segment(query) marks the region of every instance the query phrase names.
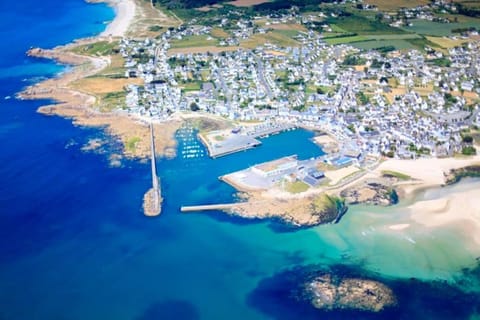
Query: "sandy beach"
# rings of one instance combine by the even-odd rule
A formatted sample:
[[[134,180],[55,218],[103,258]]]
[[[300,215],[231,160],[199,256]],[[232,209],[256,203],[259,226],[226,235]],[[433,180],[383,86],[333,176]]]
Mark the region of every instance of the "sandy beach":
[[[401,173],[410,176],[414,181],[406,181],[398,183],[397,185],[404,193],[407,196],[420,189],[422,189],[441,186],[445,184],[445,175],[449,173],[451,169],[457,169],[476,164],[480,164],[480,155],[466,158],[430,158],[411,160],[400,160],[394,159],[385,161],[374,171],[374,175],[378,176],[381,175],[382,171],[392,171]]]
[[[475,185],[471,185],[469,189],[454,191],[440,197],[429,200],[419,201],[408,207],[412,220],[424,226],[433,228],[445,226],[457,226],[463,230],[465,236],[469,237],[475,242],[477,246],[480,245],[480,189],[477,182]]]
[[[405,181],[397,183],[396,187],[404,192],[404,197],[412,197],[420,190],[425,190],[427,195],[434,194],[434,196],[418,201],[407,207],[411,217],[411,221],[429,228],[435,228],[447,226],[458,227],[466,237],[471,239],[473,246],[480,246],[480,182],[476,181],[460,185],[453,189],[440,189],[445,183],[446,174],[451,170],[462,168],[467,166],[480,164],[480,155],[467,158],[459,158],[404,160],[389,160],[381,164],[375,171],[377,175],[384,170],[390,170],[409,175],[415,181]],[[391,230],[399,231],[409,227],[407,223],[389,226]]]
[[[115,17],[113,21],[108,25],[105,31],[100,34],[100,36],[105,37],[110,37],[108,36],[117,37],[121,37],[125,35],[134,19],[136,12],[136,6],[134,0],[106,0],[107,3],[114,8],[115,12]]]

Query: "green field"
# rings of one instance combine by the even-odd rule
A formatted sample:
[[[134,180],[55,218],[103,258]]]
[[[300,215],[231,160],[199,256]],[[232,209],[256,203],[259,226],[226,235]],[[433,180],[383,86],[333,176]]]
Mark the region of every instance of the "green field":
[[[370,36],[366,35],[365,38],[373,40],[398,40],[413,39],[422,38],[422,37],[416,34],[385,34],[383,35],[378,35]]]
[[[125,143],[125,147],[127,150],[128,151],[132,153],[135,152],[136,147],[137,143],[141,141],[140,137],[135,136],[131,138]]]
[[[375,49],[385,47],[393,46],[396,50],[407,49],[418,49],[418,47],[409,42],[409,41],[401,39],[397,39],[399,40],[377,40],[379,41],[371,40],[361,42],[357,42],[351,43],[351,45],[357,48],[367,50]]]
[[[367,33],[360,35],[350,35],[353,33],[362,33],[358,31],[347,33],[344,31],[345,36],[343,38],[341,33],[323,33],[325,41],[330,44],[338,44],[360,42],[373,40],[377,41],[382,40],[396,40],[417,39],[422,37],[418,35],[411,33],[398,33],[376,34],[374,35]],[[403,47],[407,44],[399,42],[399,46]],[[340,29],[335,25],[331,25],[331,27],[336,26],[336,30],[344,30]],[[385,45],[383,43],[382,45],[378,45],[378,47]],[[365,18],[360,17],[364,20]]]
[[[293,30],[287,30],[279,29],[274,31],[285,36],[293,39],[299,35],[303,33],[297,30],[291,29]]]
[[[264,34],[255,34],[249,38],[245,40],[241,41],[241,47],[253,49],[254,48],[265,45],[266,42],[283,47],[290,47],[298,46],[299,42],[281,32],[282,30],[274,30],[268,32]]]
[[[387,170],[383,170],[381,171],[383,176],[389,176],[397,178],[400,180],[410,180],[412,179],[410,176],[399,172]]]
[[[392,27],[387,24],[381,22],[374,19],[367,18],[363,16],[357,15],[346,16],[348,17],[329,18],[326,22],[330,25],[334,25],[339,28],[348,32],[356,33],[360,35],[379,34],[403,34],[408,32],[401,29]]]
[[[476,19],[468,22],[456,23],[443,23],[435,22],[424,20],[413,20],[411,21],[413,25],[408,27],[401,28],[406,31],[424,35],[441,36],[448,36],[452,35],[452,30],[454,29],[474,27],[480,30],[480,19]]]
[[[480,8],[480,2],[477,1],[479,0],[455,0],[454,2],[463,4],[464,5],[470,7],[476,8]]]
[[[425,46],[429,45],[430,46],[435,47],[436,45],[416,34],[407,33],[403,34],[387,34],[355,36],[325,38],[325,41],[329,44],[333,45],[340,44],[349,44],[357,48],[367,50],[393,46],[396,50],[409,49],[418,49],[423,50]]]
[[[330,27],[332,31],[332,32],[337,33],[346,33],[347,31],[341,28],[337,25],[336,24],[332,24],[331,26],[330,24]]]
[[[285,184],[285,189],[287,192],[294,193],[299,193],[307,191],[309,188],[309,186],[305,183],[301,181],[297,181],[293,182],[289,182]]]
[[[72,51],[79,54],[90,55],[94,55],[101,56],[108,55],[112,54],[115,49],[117,49],[119,44],[118,41],[109,42],[107,41],[101,41],[90,44],[84,45],[82,45],[74,48]]]
[[[422,51],[424,51],[425,47],[428,46],[434,48],[439,48],[441,47],[437,44],[427,39],[422,37],[423,38],[411,39],[405,40],[407,41]]]
[[[214,38],[210,40],[208,40],[209,35],[197,35],[199,36],[193,35],[195,36],[187,36],[180,40],[175,40],[171,41],[171,49],[185,48],[200,47],[211,46],[215,46],[218,44],[218,40]]]
[[[188,82],[181,85],[183,87],[183,91],[187,91],[185,92],[192,91],[199,91],[201,88],[203,82],[199,81],[191,81],[193,82]]]
[[[121,107],[125,105],[126,94],[128,94],[124,91],[119,91],[117,92],[112,92],[101,95],[101,98],[99,103],[99,107],[100,111],[105,112],[111,111],[119,107]]]
[[[362,36],[349,36],[345,37],[340,37],[330,38],[326,38],[325,41],[326,42],[331,45],[342,44],[352,43],[357,42],[367,41],[368,40],[366,37]]]

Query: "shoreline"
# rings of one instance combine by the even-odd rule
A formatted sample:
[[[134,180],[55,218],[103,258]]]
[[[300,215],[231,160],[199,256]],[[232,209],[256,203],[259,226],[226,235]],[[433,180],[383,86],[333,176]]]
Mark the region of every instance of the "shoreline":
[[[383,179],[385,171],[396,172],[411,177],[404,181],[400,179],[385,184],[401,194],[402,201],[412,200],[421,190],[440,190],[447,182],[447,177],[451,171],[473,165],[480,165],[480,155],[465,159],[445,158],[428,158],[413,160],[400,160],[390,159],[380,163],[377,167],[348,183],[325,187],[314,188],[297,194],[290,193],[275,187],[268,189],[252,189],[249,185],[245,185],[235,179],[235,172],[227,174],[218,179],[228,184],[238,191],[245,194],[248,200],[236,214],[240,216],[261,218],[272,217],[279,218],[286,221],[295,221],[297,226],[314,226],[310,210],[305,205],[314,202],[323,195],[327,195],[331,197],[338,197],[345,190],[352,187],[358,186],[368,181]],[[475,214],[480,206],[480,189],[471,191],[471,196],[479,201],[462,202],[463,213],[455,215],[452,206],[443,206],[435,201],[438,210],[428,211],[428,206],[414,206],[423,200],[415,201],[406,209],[410,211],[424,211],[431,213],[420,217],[418,221],[412,218],[412,221],[430,226],[438,226],[446,224],[450,221],[456,222],[457,220],[468,219],[474,222],[475,228],[480,233],[480,211]],[[390,230],[401,231],[408,228],[408,224],[390,225]],[[450,197],[449,202],[458,201],[458,196],[447,194],[446,198]],[[447,213],[442,218],[437,212]],[[480,245],[480,235],[475,240]],[[294,206],[296,210],[291,210]]]
[[[134,19],[136,12],[136,5],[134,0],[93,0],[95,1],[90,0],[89,2],[103,2],[113,8],[115,12],[115,16],[113,20],[109,23],[104,31],[97,36],[99,37],[120,37],[125,36],[128,30]]]
[[[140,142],[135,142],[133,150],[124,149],[123,154],[128,157],[146,158],[150,155],[149,130],[145,120],[118,111],[100,112],[94,108],[97,99],[94,95],[69,86],[72,82],[97,74],[111,64],[110,57],[102,57],[82,55],[67,51],[73,47],[105,40],[106,35],[110,38],[123,36],[129,31],[136,14],[136,3],[132,0],[107,0],[107,4],[115,8],[116,16],[103,32],[92,38],[74,40],[69,44],[49,50],[35,49],[28,51],[31,56],[53,59],[59,63],[74,66],[69,71],[62,72],[55,77],[26,88],[19,96],[25,99],[53,99],[55,104],[39,107],[38,112],[47,115],[56,115],[72,119],[74,124],[84,126],[106,127],[106,131],[113,136],[120,138],[125,146],[130,142],[139,138]],[[248,206],[242,205],[243,211],[237,215],[254,217],[264,216],[276,217],[299,221],[291,214],[303,208],[303,212],[299,212],[300,221],[304,221],[307,226],[315,223],[308,215],[309,210],[307,206],[323,195],[338,196],[342,190],[370,179],[382,177],[382,171],[396,171],[414,178],[413,180],[396,182],[391,186],[400,190],[403,198],[408,198],[420,190],[442,186],[445,182],[445,177],[449,170],[456,169],[480,163],[480,155],[467,159],[437,159],[399,160],[389,159],[372,170],[368,170],[352,180],[342,184],[339,180],[337,185],[313,189],[297,194],[291,194],[280,190],[250,190],[229,180],[227,175],[223,177],[223,181],[248,194],[253,204]],[[164,133],[155,137],[155,148],[160,156],[175,157],[177,144],[174,135],[184,120],[181,115],[177,115],[174,120],[155,124],[156,130]],[[285,202],[289,212],[279,212],[278,207]],[[325,136],[322,142],[332,142]]]
[[[149,128],[145,119],[117,111],[101,112],[94,107],[99,99],[94,93],[79,89],[72,86],[74,82],[96,75],[112,64],[111,56],[94,56],[77,53],[70,51],[74,48],[102,41],[113,41],[113,37],[118,38],[124,36],[132,25],[137,10],[135,0],[91,0],[92,3],[105,2],[115,10],[115,17],[103,32],[93,37],[72,40],[70,43],[50,49],[32,48],[26,54],[33,57],[49,59],[66,66],[73,66],[67,70],[63,70],[54,77],[27,87],[17,94],[17,98],[32,100],[53,100],[52,104],[40,106],[36,111],[47,116],[53,115],[71,119],[74,125],[90,127],[105,127],[107,133],[120,139],[124,146],[123,155],[130,158],[147,158],[150,154]],[[155,138],[155,145],[158,155],[171,158],[176,156],[176,147],[177,143],[174,137],[176,130],[181,126],[182,120],[177,117],[167,122],[154,123],[164,134]],[[132,148],[126,147],[133,144]]]
[[[423,226],[427,228],[437,228],[447,226],[451,226],[456,227],[478,247],[480,244],[480,188],[470,188],[471,184],[478,186],[478,181],[473,182],[468,182],[459,186],[460,190],[456,189],[445,194],[435,195],[432,199],[428,198],[420,199],[409,205],[406,208],[412,222]],[[426,190],[435,193],[442,190],[437,188],[430,188]]]

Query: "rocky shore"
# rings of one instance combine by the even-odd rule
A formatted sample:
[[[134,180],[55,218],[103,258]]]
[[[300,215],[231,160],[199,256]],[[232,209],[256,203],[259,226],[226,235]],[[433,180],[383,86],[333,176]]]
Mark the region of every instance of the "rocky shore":
[[[362,204],[386,206],[392,205],[398,203],[398,195],[393,186],[394,182],[390,179],[368,179],[345,189],[340,192],[340,196],[345,199],[346,203],[351,204]]]
[[[109,57],[103,57],[80,55],[71,51],[75,47],[99,41],[97,38],[80,40],[66,46],[61,46],[51,50],[47,50],[39,48],[33,48],[28,51],[29,56],[54,60],[60,63],[74,66],[69,71],[56,78],[50,79],[26,88],[18,97],[25,99],[52,99],[57,103],[40,107],[37,112],[47,115],[56,115],[72,119],[75,125],[102,127],[106,129],[108,133],[118,138],[124,145],[124,156],[138,158],[148,158],[150,151],[149,128],[145,122],[139,119],[118,111],[102,112],[94,108],[98,100],[94,93],[72,86],[73,82],[98,74],[111,63]],[[156,137],[155,142],[156,150],[160,156],[174,157],[176,148],[175,133],[182,123],[181,119],[155,124],[155,129],[163,134]]]
[[[449,170],[451,171],[447,174],[445,174],[445,184],[448,185],[453,184],[460,181],[462,178],[469,177],[480,177],[480,164],[476,165],[472,165],[461,168]]]
[[[260,193],[253,192],[248,194],[243,194],[243,197],[248,199],[247,202],[240,203],[229,211],[228,213],[246,218],[271,218],[278,219],[294,227],[305,227],[338,222],[348,209],[343,200],[337,197],[331,196],[324,194],[314,195],[302,198],[292,198],[288,199],[282,198],[266,198]]]

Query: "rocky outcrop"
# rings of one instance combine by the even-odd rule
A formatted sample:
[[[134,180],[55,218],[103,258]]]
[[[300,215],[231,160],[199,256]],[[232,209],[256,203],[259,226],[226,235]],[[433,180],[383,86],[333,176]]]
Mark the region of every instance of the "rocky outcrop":
[[[232,208],[228,209],[228,213],[246,218],[251,218],[262,219],[269,218],[278,219],[293,227],[307,227],[330,223],[337,223],[348,209],[343,199],[333,196],[329,196],[325,194],[315,195],[309,197],[284,199],[280,198],[271,198],[269,199],[263,198],[261,193],[250,193],[247,201],[239,203]]]
[[[469,166],[457,169],[452,169],[449,173],[445,175],[446,184],[448,185],[453,184],[460,181],[462,178],[467,177],[480,177],[480,165],[473,165]]]
[[[351,204],[361,204],[359,203],[374,205],[388,206],[394,204],[398,203],[398,196],[395,190],[391,185],[390,181],[386,180],[379,179],[377,180],[369,180],[345,189],[341,191],[340,196],[345,199],[346,203]]]
[[[325,310],[342,309],[358,310],[374,312],[378,312],[383,310],[388,307],[396,305],[396,298],[392,290],[384,284],[376,281],[358,278],[342,278],[329,274],[316,277],[305,285],[307,293],[311,298],[312,305],[316,308]]]

